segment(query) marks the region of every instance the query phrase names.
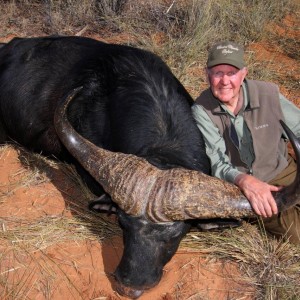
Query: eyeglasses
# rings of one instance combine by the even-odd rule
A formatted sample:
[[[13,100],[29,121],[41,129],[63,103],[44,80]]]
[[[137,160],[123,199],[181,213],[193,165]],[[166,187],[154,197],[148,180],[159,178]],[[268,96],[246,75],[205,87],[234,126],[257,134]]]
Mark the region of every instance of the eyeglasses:
[[[209,74],[214,77],[217,78],[223,78],[226,74],[226,76],[231,78],[235,76],[236,76],[239,71],[240,70],[232,71],[226,73],[219,71],[218,72],[214,72],[211,70],[209,70]]]

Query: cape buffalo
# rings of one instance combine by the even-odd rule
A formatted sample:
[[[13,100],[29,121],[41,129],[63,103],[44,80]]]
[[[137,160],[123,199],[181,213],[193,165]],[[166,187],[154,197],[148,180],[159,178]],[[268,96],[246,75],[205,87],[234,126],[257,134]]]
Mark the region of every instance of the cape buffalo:
[[[119,292],[132,298],[138,298],[143,291],[156,285],[161,278],[163,266],[171,259],[183,237],[190,228],[189,219],[239,218],[253,215],[250,205],[234,186],[208,176],[210,169],[202,137],[193,120],[190,109],[193,102],[190,96],[161,59],[152,53],[132,47],[104,43],[83,37],[45,37],[25,39],[16,38],[0,49],[0,137],[3,141],[11,139],[34,151],[54,156],[75,164],[80,174],[95,194],[102,196],[102,200],[93,202],[91,208],[113,205],[108,194],[116,204],[119,223],[123,230],[124,252],[120,263],[115,272],[116,287]],[[283,210],[299,201],[299,174],[293,187],[288,187],[275,195],[279,209]],[[299,151],[299,140],[294,143]]]

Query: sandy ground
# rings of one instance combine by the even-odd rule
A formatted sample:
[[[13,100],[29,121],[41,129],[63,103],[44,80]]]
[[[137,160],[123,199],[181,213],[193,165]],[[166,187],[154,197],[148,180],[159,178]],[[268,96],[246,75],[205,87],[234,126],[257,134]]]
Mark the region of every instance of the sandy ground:
[[[48,299],[58,300],[63,299],[126,299],[114,292],[114,280],[112,275],[121,258],[123,249],[121,235],[112,235],[103,241],[93,237],[80,236],[80,230],[86,231],[85,225],[79,226],[70,199],[80,198],[81,191],[73,181],[69,179],[58,169],[50,169],[42,176],[20,161],[18,152],[13,147],[1,147],[0,153],[0,299],[33,299],[37,300]],[[154,288],[144,293],[140,300],[203,299],[207,300],[244,299],[255,299],[255,293],[236,264],[207,258],[205,254],[198,251],[186,251],[180,249],[164,268],[164,274],[160,283]],[[252,49],[256,54],[259,61],[264,61],[270,57],[270,48],[261,45],[253,44]],[[282,56],[279,51],[271,57],[281,61],[284,68],[294,67],[294,61]],[[298,95],[289,93],[281,86],[283,93],[299,105]],[[45,224],[52,224],[53,232],[48,232]],[[13,36],[2,37],[2,42],[8,42]],[[109,221],[116,224],[113,216]]]
[[[1,299],[34,299],[125,299],[117,294],[114,290],[114,280],[112,275],[121,258],[123,249],[121,236],[113,236],[101,242],[95,239],[76,239],[60,236],[59,224],[52,229],[58,228],[58,233],[53,232],[53,241],[44,241],[50,233],[44,234],[38,224],[51,221],[61,223],[62,219],[73,219],[72,209],[67,208],[70,196],[78,197],[80,192],[73,182],[63,176],[59,170],[48,171],[48,175],[52,180],[41,179],[39,183],[35,173],[20,162],[18,152],[12,147],[0,148],[0,211],[2,231],[3,235],[13,232],[13,237],[7,235],[0,246],[0,272],[2,280],[6,279],[6,285],[0,285]],[[155,299],[250,299],[254,292],[249,286],[235,264],[212,260],[207,260],[204,254],[196,251],[192,252],[179,250],[169,263],[165,266],[162,280],[155,288],[144,293],[140,300]],[[40,237],[34,242],[30,242],[30,233],[36,238],[32,231],[40,231]],[[29,229],[21,231],[22,227]],[[20,230],[22,235],[17,235]]]

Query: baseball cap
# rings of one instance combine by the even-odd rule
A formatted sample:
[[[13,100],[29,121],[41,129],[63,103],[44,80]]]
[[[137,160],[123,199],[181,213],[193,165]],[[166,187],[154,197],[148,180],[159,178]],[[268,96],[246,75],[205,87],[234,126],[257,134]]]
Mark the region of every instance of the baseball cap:
[[[244,60],[244,48],[236,43],[229,41],[223,41],[225,42],[220,42],[214,45],[211,49],[208,56],[207,65],[208,68],[218,65],[223,64],[228,64],[240,69],[244,68],[245,65]]]

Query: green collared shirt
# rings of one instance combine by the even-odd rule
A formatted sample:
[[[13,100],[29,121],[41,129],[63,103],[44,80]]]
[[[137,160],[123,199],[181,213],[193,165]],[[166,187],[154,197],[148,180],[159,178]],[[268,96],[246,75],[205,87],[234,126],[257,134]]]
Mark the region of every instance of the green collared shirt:
[[[210,118],[201,105],[193,104],[192,111],[198,127],[203,134],[206,146],[206,152],[211,161],[212,175],[233,183],[237,175],[242,174],[238,169],[231,164],[229,157],[225,154],[226,150],[225,142],[218,129],[213,123]],[[235,128],[239,142],[239,152],[241,160],[249,167],[250,171],[255,158],[251,134],[244,120],[244,112],[249,102],[249,98],[245,82],[242,86],[244,101],[243,107],[236,116],[230,111],[229,111],[225,105],[220,102],[220,104],[224,110],[230,117],[231,121]],[[297,137],[300,137],[300,109],[296,107],[293,103],[288,100],[281,94],[279,96],[280,104],[286,124],[287,124]]]

